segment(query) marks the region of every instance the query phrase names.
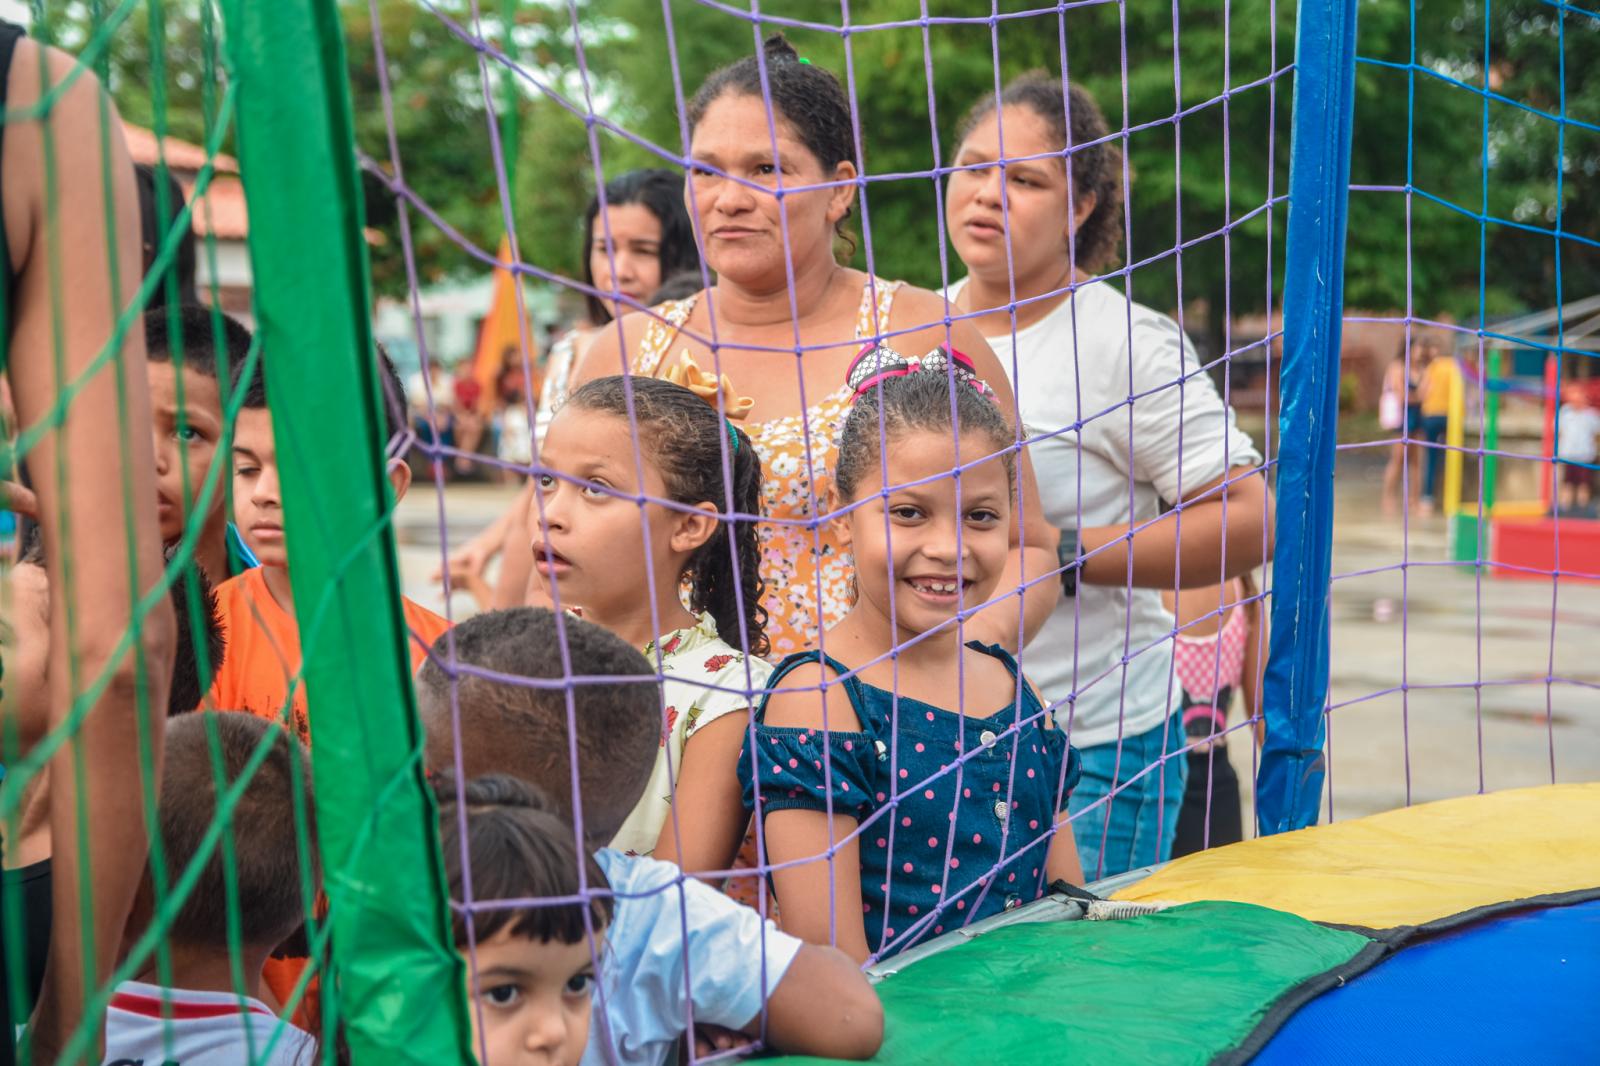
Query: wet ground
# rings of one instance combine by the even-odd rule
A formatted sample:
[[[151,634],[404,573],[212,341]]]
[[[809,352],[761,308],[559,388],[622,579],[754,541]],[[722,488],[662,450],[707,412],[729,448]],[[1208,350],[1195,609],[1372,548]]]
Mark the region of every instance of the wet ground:
[[[1468,566],[1448,566],[1444,520],[1385,518],[1378,505],[1381,473],[1371,454],[1344,453],[1338,473],[1332,619],[1328,789],[1323,814],[1340,820],[1403,805],[1474,792],[1562,781],[1600,780],[1600,584],[1497,579]],[[439,611],[444,605],[427,575],[439,562],[439,494],[421,480],[398,511],[403,575],[409,596]],[[447,489],[445,501],[452,543],[459,543],[493,519],[513,494],[511,488],[465,485]],[[1242,781],[1253,779],[1252,752],[1240,734],[1228,746]],[[473,609],[469,597],[457,594],[453,608],[458,617]]]

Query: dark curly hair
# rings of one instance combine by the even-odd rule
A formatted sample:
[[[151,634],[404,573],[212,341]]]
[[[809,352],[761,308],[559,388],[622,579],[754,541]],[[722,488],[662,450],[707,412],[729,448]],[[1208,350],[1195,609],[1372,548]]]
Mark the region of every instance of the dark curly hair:
[[[628,171],[606,182],[603,189],[607,208],[637,204],[649,210],[661,224],[661,238],[657,248],[662,281],[678,273],[689,273],[699,277],[699,254],[683,197],[684,178],[681,174],[660,167]],[[584,222],[584,241],[580,267],[582,281],[592,288],[594,284],[591,257],[601,197],[595,195],[586,207]],[[600,326],[609,323],[613,316],[602,300],[593,295],[585,295],[590,324]]]
[[[662,476],[670,499],[682,504],[712,503],[722,512],[728,499],[723,476],[723,441],[732,449],[732,507],[739,515],[758,516],[762,513],[762,464],[749,437],[688,388],[656,378],[631,377],[632,415],[639,443]],[[770,651],[765,632],[767,613],[760,603],[765,587],[760,574],[756,519],[723,517],[718,520],[716,532],[690,557],[685,571],[690,583],[690,607],[696,612],[710,612],[725,643],[759,656]],[[612,376],[591,381],[568,398],[569,406],[630,418],[624,377]],[[739,607],[742,596],[744,618],[741,626]]]
[[[1025,107],[1044,120],[1057,148],[1068,153],[1072,163],[1072,192],[1077,202],[1093,194],[1095,207],[1076,230],[1072,246],[1073,264],[1087,271],[1098,271],[1115,258],[1121,235],[1122,182],[1120,149],[1105,139],[1110,131],[1099,105],[1085,89],[1074,83],[1063,96],[1061,79],[1039,69],[1013,78],[1001,91],[999,100],[1001,107]],[[964,116],[958,128],[957,145],[966,140],[977,124],[997,108],[994,94],[985,93]],[[1098,141],[1089,147],[1075,147]]]
[[[762,47],[766,77],[766,98],[770,100],[774,116],[786,122],[819,163],[824,172],[831,172],[839,162],[849,161],[862,171],[861,161],[856,158],[849,100],[835,74],[808,62],[802,62],[790,42],[780,33],[767,36]],[[713,102],[728,94],[763,98],[761,62],[753,54],[717,70],[704,81],[689,103],[687,116],[691,136]],[[855,253],[855,239],[843,226],[852,213],[849,208],[834,229],[838,238],[848,245],[850,256]]]
[[[952,428],[951,388],[955,390],[955,415],[962,433],[982,434],[995,452],[1001,452],[1009,483],[1015,483],[1014,431],[998,404],[964,381],[952,381],[946,370],[924,369],[873,384],[857,395],[840,429],[834,473],[835,486],[844,502],[852,502],[863,476],[878,469],[881,413],[884,437],[892,441],[898,434],[910,431],[950,432]]]

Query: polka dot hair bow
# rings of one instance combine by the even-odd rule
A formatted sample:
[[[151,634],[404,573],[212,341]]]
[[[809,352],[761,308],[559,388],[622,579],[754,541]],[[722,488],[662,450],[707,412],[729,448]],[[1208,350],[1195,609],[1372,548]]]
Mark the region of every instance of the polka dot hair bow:
[[[858,397],[887,379],[923,372],[953,375],[957,380],[969,384],[982,395],[992,400],[998,399],[989,385],[977,374],[975,365],[970,357],[952,347],[939,346],[921,357],[906,357],[885,344],[869,344],[862,349],[847,371],[847,383]]]

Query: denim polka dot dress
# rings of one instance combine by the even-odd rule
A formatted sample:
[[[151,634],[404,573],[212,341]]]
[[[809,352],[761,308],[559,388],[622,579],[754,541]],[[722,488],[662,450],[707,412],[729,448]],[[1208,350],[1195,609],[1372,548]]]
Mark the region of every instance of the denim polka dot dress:
[[[861,892],[867,941],[875,957],[884,958],[945,932],[1040,897],[1047,887],[1045,861],[1052,826],[1080,774],[1079,757],[1058,728],[1046,728],[1049,718],[1030,686],[1019,684],[1019,698],[983,717],[957,713],[866,684],[833,659],[810,650],[784,658],[768,683],[771,688],[798,665],[820,661],[841,677],[839,683],[863,727],[859,732],[769,727],[761,723],[767,698],[758,706],[753,748],[747,738],[739,769],[745,807],[754,811],[758,791],[763,815],[783,809],[829,810],[860,823]],[[968,646],[1001,660],[1016,677],[1016,661],[1003,649],[974,642]]]

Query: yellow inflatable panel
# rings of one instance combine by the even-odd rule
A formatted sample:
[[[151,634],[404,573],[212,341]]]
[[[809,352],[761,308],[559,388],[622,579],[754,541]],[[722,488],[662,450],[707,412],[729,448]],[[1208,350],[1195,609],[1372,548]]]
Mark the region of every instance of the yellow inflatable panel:
[[[1445,800],[1245,842],[1185,856],[1113,896],[1121,901],[1179,901],[1228,900],[1281,909],[1311,920],[1380,929],[1420,925],[1482,907],[1532,897],[1600,889],[1600,783],[1543,786]]]

